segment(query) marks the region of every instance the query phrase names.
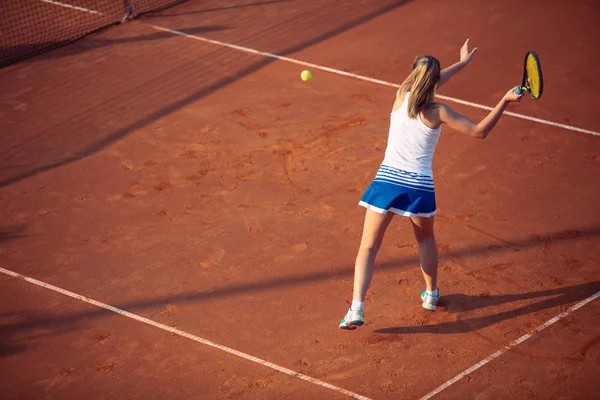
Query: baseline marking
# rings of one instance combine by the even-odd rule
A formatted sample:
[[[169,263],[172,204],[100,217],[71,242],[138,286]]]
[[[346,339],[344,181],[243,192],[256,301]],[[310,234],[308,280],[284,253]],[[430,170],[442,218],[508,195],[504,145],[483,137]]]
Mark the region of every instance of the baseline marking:
[[[453,384],[462,379],[467,375],[471,373],[515,347],[563,318],[597,298],[600,297],[600,291],[599,291],[578,303],[567,310],[559,314],[540,326],[530,333],[524,335],[507,345],[502,349],[492,354],[456,376],[421,398],[421,400],[427,400],[436,395]]]
[[[317,379],[264,360],[242,352],[213,342],[189,333],[118,308],[49,284],[0,267],[0,272],[6,275],[26,281],[33,284],[78,300],[132,319],[145,324],[158,328],[220,350],[263,366],[306,381],[351,397],[360,400],[370,400],[369,398],[361,395],[338,387]]]

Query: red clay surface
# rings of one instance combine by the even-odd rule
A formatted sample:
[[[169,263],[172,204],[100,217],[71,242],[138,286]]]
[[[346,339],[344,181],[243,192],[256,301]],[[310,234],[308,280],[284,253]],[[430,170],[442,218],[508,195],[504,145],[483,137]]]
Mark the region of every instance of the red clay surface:
[[[105,30],[76,43],[0,71],[0,130],[2,134],[0,156],[0,266],[195,334],[371,398],[417,399],[496,351],[599,290],[600,240],[600,138],[505,116],[485,142],[444,129],[434,162],[438,207],[437,228],[443,301],[438,313],[422,312],[418,298],[423,286],[416,247],[406,218],[393,221],[381,251],[366,307],[367,324],[355,332],[337,330],[351,292],[353,266],[365,211],[356,205],[382,159],[394,89],[318,71],[308,83],[298,79],[303,67],[155,31],[149,23],[399,83],[417,53],[433,53],[446,65],[455,61],[464,38],[480,49],[472,64],[439,93],[491,106],[520,78],[524,51],[534,48],[542,57],[547,89],[539,103],[527,99],[510,110],[597,131],[600,81],[592,66],[600,61],[596,2],[555,2],[413,1],[371,1],[358,2],[320,1],[241,2],[191,1],[137,21]],[[10,277],[0,277],[1,384],[6,398],[211,398],[346,398],[335,392]],[[520,399],[592,398],[599,389],[597,299],[439,394],[438,398]],[[515,15],[541,9],[544,16],[536,30],[515,22]],[[456,109],[475,119],[485,116],[483,111],[456,105]]]

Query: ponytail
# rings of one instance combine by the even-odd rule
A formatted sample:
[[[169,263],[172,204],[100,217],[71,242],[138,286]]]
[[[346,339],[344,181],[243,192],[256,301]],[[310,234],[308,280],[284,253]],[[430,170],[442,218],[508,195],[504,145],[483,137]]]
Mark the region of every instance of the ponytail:
[[[438,60],[431,56],[421,56],[416,59],[413,65],[413,70],[401,86],[409,86],[410,95],[408,105],[408,112],[409,118],[414,119],[432,102],[433,102],[440,78],[440,65]]]

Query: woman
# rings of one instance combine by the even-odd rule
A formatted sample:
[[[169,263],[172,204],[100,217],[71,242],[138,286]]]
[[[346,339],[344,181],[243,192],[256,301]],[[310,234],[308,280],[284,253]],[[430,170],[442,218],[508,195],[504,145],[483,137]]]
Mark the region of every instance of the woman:
[[[452,110],[449,106],[434,101],[436,90],[469,63],[477,49],[468,52],[468,38],[461,48],[459,62],[441,71],[439,61],[431,56],[421,56],[415,60],[412,71],[398,90],[391,114],[388,143],[384,159],[374,180],[364,193],[359,204],[367,209],[361,241],[355,264],[353,299],[349,310],[338,326],[342,329],[353,329],[364,324],[363,305],[366,293],[372,278],[373,264],[386,230],[394,214],[409,217],[419,249],[421,267],[426,286],[421,296],[422,305],[426,310],[435,311],[439,296],[437,277],[438,265],[438,256],[434,232],[434,217],[436,210],[433,176],[431,166],[434,152],[443,123],[458,131],[482,139],[486,137],[496,124],[509,102],[519,102],[523,95],[515,94],[515,88],[510,89],[491,112],[480,122],[476,123]]]

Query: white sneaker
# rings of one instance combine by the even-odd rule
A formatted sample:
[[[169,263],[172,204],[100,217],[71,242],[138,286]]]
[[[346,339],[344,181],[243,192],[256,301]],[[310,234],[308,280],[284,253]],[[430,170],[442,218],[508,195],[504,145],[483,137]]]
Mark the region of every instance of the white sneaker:
[[[342,329],[353,330],[360,326],[364,325],[364,316],[362,310],[353,310],[350,308],[344,318],[340,321],[339,328]]]
[[[427,293],[427,290],[424,290],[421,295],[421,300],[423,301],[422,306],[425,309],[429,311],[434,311],[436,310],[436,306],[439,300],[439,288],[437,296],[433,296]]]

